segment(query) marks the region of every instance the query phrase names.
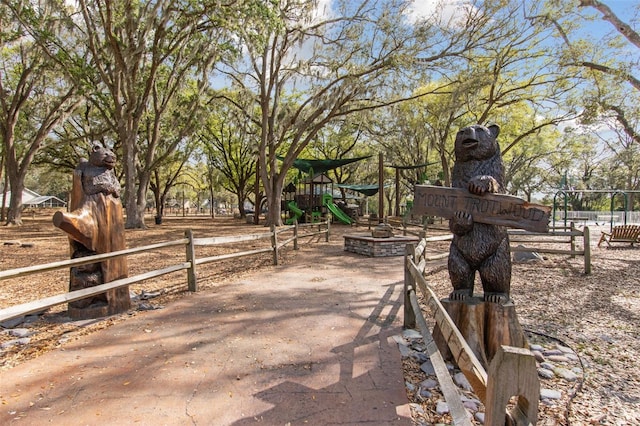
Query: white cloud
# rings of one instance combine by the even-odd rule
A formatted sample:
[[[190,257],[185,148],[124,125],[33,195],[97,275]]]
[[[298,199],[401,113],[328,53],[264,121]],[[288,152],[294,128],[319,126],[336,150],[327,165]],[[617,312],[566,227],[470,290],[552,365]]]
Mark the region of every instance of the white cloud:
[[[420,21],[427,20],[427,21],[449,27],[455,26],[457,22],[465,16],[467,8],[472,7],[471,2],[464,0],[413,0],[407,10],[405,14],[408,21],[413,24]]]

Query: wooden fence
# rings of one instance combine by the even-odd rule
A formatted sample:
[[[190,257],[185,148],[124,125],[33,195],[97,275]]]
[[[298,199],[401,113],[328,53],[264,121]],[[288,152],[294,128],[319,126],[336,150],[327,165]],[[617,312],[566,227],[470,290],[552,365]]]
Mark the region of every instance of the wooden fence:
[[[517,230],[509,230],[509,234],[511,246],[511,252],[531,252],[553,254],[561,254],[568,255],[572,257],[579,256],[583,256],[584,260],[584,271],[587,275],[591,273],[591,257],[590,234],[589,228],[585,226],[580,230],[572,221],[568,229],[563,227],[551,229],[549,233],[535,233]],[[561,249],[545,247],[548,244],[565,244],[570,247],[567,249]],[[514,243],[524,243],[535,244],[535,247],[525,246],[514,246]],[[576,242],[578,238],[582,240],[582,249],[578,250]]]
[[[404,287],[405,291],[404,310],[404,328],[414,328],[418,325],[427,349],[427,354],[432,363],[444,397],[448,405],[454,425],[470,425],[469,415],[463,404],[460,394],[450,375],[443,358],[432,336],[418,301],[417,291],[420,291],[447,343],[455,361],[485,406],[485,425],[505,425],[506,414],[518,425],[536,425],[540,388],[534,355],[528,350],[503,345],[491,361],[488,370],[484,368],[467,343],[423,275],[426,264],[424,256],[427,241],[423,239],[418,245],[408,244],[406,250]],[[512,396],[517,396],[517,403],[507,414],[507,406]]]
[[[549,233],[537,233],[519,230],[508,230],[511,252],[529,252],[566,255],[573,257],[583,256],[584,262],[584,270],[587,275],[591,273],[591,258],[590,229],[585,225],[581,230],[572,222],[568,228],[558,227],[551,229]],[[395,230],[401,231],[405,235],[409,234],[417,236],[427,243],[452,240],[453,235],[449,233],[426,237],[427,227],[390,221]],[[424,257],[427,261],[440,260],[448,257],[448,251]],[[566,245],[566,248],[547,247],[550,245]],[[582,240],[582,248],[578,249],[577,240]],[[438,231],[446,232],[439,226]]]
[[[330,232],[330,221],[311,224],[295,224],[290,226],[272,227],[269,232],[258,234],[201,238],[194,238],[191,230],[187,230],[183,239],[164,242],[97,255],[39,265],[0,271],[0,281],[55,270],[93,263],[120,256],[127,256],[172,247],[183,247],[185,251],[185,261],[174,265],[92,287],[53,296],[5,308],[0,310],[0,322],[28,314],[42,311],[57,305],[71,302],[100,294],[107,291],[182,270],[186,270],[188,290],[192,292],[198,291],[198,284],[196,278],[196,266],[232,258],[254,255],[267,252],[272,252],[274,265],[278,264],[279,250],[292,241],[294,250],[298,249],[299,238],[325,233],[325,241],[329,242]],[[196,247],[255,241],[261,239],[271,239],[270,247],[200,258],[196,258]],[[280,240],[288,232],[293,234],[287,238]],[[316,226],[318,231],[312,231]]]

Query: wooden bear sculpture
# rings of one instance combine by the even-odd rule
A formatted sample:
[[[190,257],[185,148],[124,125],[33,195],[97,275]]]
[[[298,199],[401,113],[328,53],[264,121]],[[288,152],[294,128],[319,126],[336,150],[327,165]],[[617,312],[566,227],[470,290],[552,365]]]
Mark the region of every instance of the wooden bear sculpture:
[[[527,347],[526,338],[517,318],[515,307],[510,298],[511,262],[508,234],[505,227],[475,221],[471,212],[459,210],[450,219],[449,226],[453,235],[448,261],[448,267],[453,290],[442,303],[451,318],[480,362],[487,368],[491,360],[502,345],[521,347]],[[462,129],[457,133],[455,144],[456,161],[452,173],[452,186],[463,189],[476,196],[491,193],[495,194],[504,193],[504,170],[497,138],[500,128],[495,125],[488,126],[474,125]],[[447,341],[436,326],[434,337],[438,346],[445,356],[452,357]],[[479,274],[484,293],[481,297],[474,296],[475,273]]]
[[[126,248],[122,205],[120,199],[120,185],[113,171],[116,161],[115,153],[96,142],[92,147],[88,161],[83,159],[74,171],[69,213],[55,212],[53,219],[53,224],[69,235],[72,258],[76,258],[122,250]],[[124,312],[130,308],[130,299],[128,287],[124,286],[96,296],[69,303],[68,314],[72,319],[87,319]],[[118,257],[97,263],[72,267],[69,290],[72,291],[94,286],[127,277],[127,266],[126,257]]]
[[[453,235],[448,262],[449,273],[454,290],[449,297],[453,300],[462,300],[473,295],[475,272],[479,273],[483,288],[485,301],[500,303],[504,304],[509,301],[511,274],[511,261],[507,231],[505,227],[474,222],[472,215],[467,212],[457,211],[448,224]],[[504,193],[504,168],[497,139],[499,128],[496,124],[488,127],[474,125],[462,129],[457,133],[455,144],[455,153],[456,159],[452,174],[452,186],[466,189],[471,193],[478,195],[486,193]]]

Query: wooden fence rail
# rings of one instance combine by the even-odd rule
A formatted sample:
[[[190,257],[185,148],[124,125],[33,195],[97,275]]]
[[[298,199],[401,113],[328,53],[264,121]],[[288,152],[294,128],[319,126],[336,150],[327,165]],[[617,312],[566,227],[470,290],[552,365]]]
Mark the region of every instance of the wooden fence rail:
[[[417,247],[412,244],[407,245],[405,260],[405,293],[404,324],[405,328],[415,328],[417,323],[427,348],[427,353],[434,367],[442,392],[449,407],[454,425],[470,425],[469,416],[461,401],[461,395],[452,380],[441,354],[438,350],[418,302],[417,289],[421,293],[445,339],[455,361],[485,406],[485,424],[493,426],[506,424],[507,414],[516,425],[535,425],[540,391],[535,359],[530,351],[524,349],[502,346],[497,352],[486,371],[461,334],[423,275],[426,262],[422,259],[417,265],[415,261],[421,257],[426,243],[422,240]],[[511,410],[506,410],[511,396],[517,396],[517,402]]]
[[[0,309],[0,323],[20,316],[42,311],[57,305],[71,302],[100,294],[110,290],[134,284],[142,281],[183,270],[187,270],[187,278],[188,290],[192,292],[198,291],[196,276],[196,266],[217,261],[238,257],[255,255],[261,253],[274,252],[274,265],[278,264],[279,249],[293,241],[295,250],[298,250],[298,240],[303,237],[325,234],[325,241],[329,242],[330,230],[330,225],[328,221],[312,224],[295,224],[290,226],[274,227],[267,233],[220,237],[194,238],[190,229],[185,232],[185,238],[107,253],[45,264],[13,269],[0,272],[0,281],[55,270],[93,263],[116,257],[148,252],[168,247],[185,246],[185,261],[174,265],[106,283],[100,285],[53,296]],[[196,246],[208,246],[259,240],[261,239],[271,239],[272,243],[270,247],[201,258],[196,258],[195,251]],[[293,237],[278,243],[277,235],[293,231]],[[306,229],[314,226],[319,230],[300,233],[299,228]]]
[[[536,233],[527,231],[515,230],[509,230],[510,248],[510,252],[530,252],[566,255],[573,257],[579,256],[583,256],[584,262],[584,270],[587,275],[591,273],[591,257],[590,230],[586,225],[581,231],[572,222],[570,228],[557,228],[553,229],[548,233]],[[423,234],[417,249],[420,251],[421,258],[425,261],[431,261],[443,259],[448,257],[448,251],[427,256],[423,256],[423,253],[426,248],[426,243],[442,241],[449,241],[453,239],[453,234],[445,234],[426,237]],[[544,246],[549,244],[562,244],[569,245],[568,249],[549,248]],[[582,240],[582,249],[578,250],[576,242],[577,238]],[[513,244],[524,243],[530,244],[527,246],[518,246]]]

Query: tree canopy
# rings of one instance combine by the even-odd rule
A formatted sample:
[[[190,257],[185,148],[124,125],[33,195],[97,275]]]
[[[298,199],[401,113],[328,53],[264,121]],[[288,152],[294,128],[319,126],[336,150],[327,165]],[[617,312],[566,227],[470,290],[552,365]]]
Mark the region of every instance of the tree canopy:
[[[21,192],[29,178],[48,170],[64,175],[97,139],[119,154],[117,174],[122,181],[128,228],[142,228],[147,206],[163,204],[178,182],[191,181],[213,201],[215,190],[235,193],[241,214],[245,201],[266,196],[269,223],[279,224],[282,192],[300,160],[349,159],[383,153],[387,164],[425,166],[401,171],[403,199],[411,196],[412,186],[425,180],[449,182],[453,139],[458,128],[470,124],[499,123],[509,192],[529,198],[558,188],[564,175],[589,188],[639,189],[640,89],[637,56],[640,40],[637,30],[638,7],[621,15],[619,4],[595,0],[524,2],[513,0],[472,0],[449,5],[446,1],[420,12],[420,3],[402,0],[246,1],[227,2],[151,1],[76,2],[47,1],[36,4],[15,0],[0,0],[0,183],[12,196],[5,221],[18,225],[21,220]],[[332,172],[339,184],[365,184],[377,179],[374,162],[366,160]],[[206,168],[206,173],[191,173],[197,166]],[[594,197],[581,205],[599,205]],[[49,186],[63,192],[66,184]],[[262,189],[256,194],[256,173]]]

